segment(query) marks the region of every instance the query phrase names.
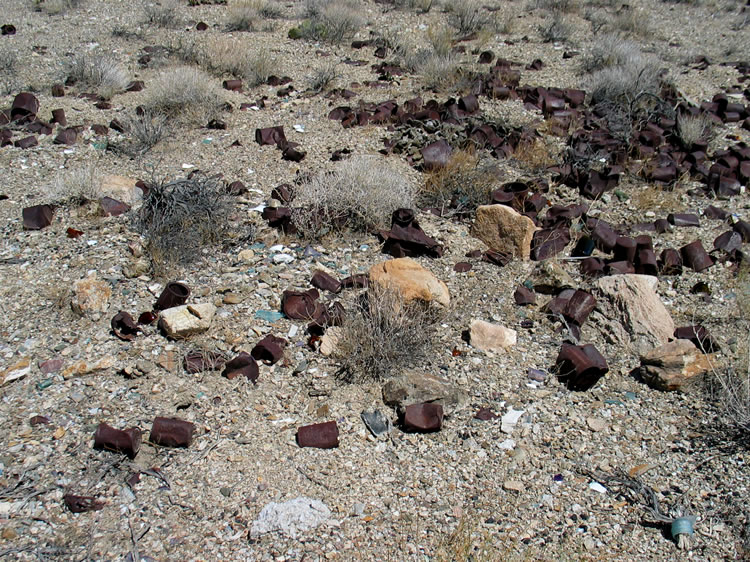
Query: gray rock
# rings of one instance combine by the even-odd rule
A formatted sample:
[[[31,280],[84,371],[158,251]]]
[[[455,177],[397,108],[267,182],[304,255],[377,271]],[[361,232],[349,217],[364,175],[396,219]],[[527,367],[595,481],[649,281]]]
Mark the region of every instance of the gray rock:
[[[323,502],[305,497],[299,497],[282,503],[270,502],[261,511],[257,518],[252,524],[250,533],[253,538],[271,532],[279,532],[295,539],[299,534],[315,528],[331,517],[331,511]]]
[[[444,414],[450,415],[466,406],[468,402],[468,394],[445,379],[434,375],[418,373],[406,373],[388,382],[383,386],[382,393],[384,403],[402,412],[410,404],[429,402],[435,402],[442,405]]]
[[[371,411],[363,411],[361,414],[361,418],[369,431],[377,438],[390,432],[392,428],[391,423],[385,414],[378,410]]]

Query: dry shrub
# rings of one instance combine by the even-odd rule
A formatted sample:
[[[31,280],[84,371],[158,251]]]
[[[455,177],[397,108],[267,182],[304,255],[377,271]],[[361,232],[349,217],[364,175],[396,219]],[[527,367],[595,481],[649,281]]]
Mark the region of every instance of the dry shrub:
[[[339,376],[349,382],[360,382],[368,380],[380,381],[394,375],[400,374],[402,370],[416,365],[427,357],[435,330],[436,311],[421,301],[405,302],[403,296],[396,290],[373,284],[358,300],[353,311],[348,312],[344,319],[334,354],[340,365]]]
[[[173,68],[165,71],[148,84],[144,92],[143,108],[152,115],[162,114],[169,118],[173,118],[190,123],[203,123],[218,114],[222,101],[219,90],[209,75],[194,67],[183,66]]]
[[[74,57],[68,69],[68,79],[75,82],[79,89],[84,88],[94,88],[97,94],[106,99],[110,98],[114,95],[123,91],[130,83],[130,75],[118,62],[106,56],[95,54],[82,54]]]
[[[100,196],[100,189],[102,176],[99,172],[97,162],[88,164],[64,170],[57,174],[50,191],[51,202],[76,206],[82,206],[92,201],[96,201]]]
[[[632,191],[631,204],[633,208],[642,211],[659,211],[678,212],[685,206],[680,200],[679,192],[666,190],[656,185],[647,185],[641,189]]]
[[[538,173],[543,171],[557,163],[555,148],[543,138],[539,137],[535,137],[526,141],[522,141],[513,153],[513,158],[527,171],[533,173]]]
[[[240,0],[230,4],[227,14],[225,29],[230,32],[239,31],[245,32],[254,31],[260,16],[258,9],[258,2],[253,0]]]
[[[123,125],[130,139],[130,143],[126,146],[118,147],[125,152],[131,154],[144,154],[159,143],[165,136],[167,132],[167,119],[165,115],[160,113],[156,113],[150,110],[144,110],[133,115],[129,115],[123,119]]]
[[[0,95],[8,95],[19,89],[18,85],[19,79],[17,72],[17,68],[18,56],[16,52],[3,47],[0,51]]]
[[[35,11],[43,12],[49,15],[56,15],[61,14],[69,10],[76,9],[82,6],[84,0],[34,0],[33,6]]]
[[[265,83],[276,67],[276,62],[266,49],[256,47],[241,38],[229,37],[220,37],[205,43],[200,43],[193,40],[180,40],[170,49],[184,62],[195,65],[217,76],[229,74],[244,81],[247,86],[252,87]]]
[[[630,9],[621,9],[612,22],[615,29],[631,35],[640,36],[645,36],[651,33],[648,17],[646,13],[630,8]]]
[[[568,40],[572,32],[572,29],[565,17],[555,14],[537,28],[544,42],[563,42]]]
[[[416,71],[420,74],[423,83],[426,88],[437,91],[444,91],[454,89],[464,78],[465,72],[457,55],[452,53],[447,55],[432,54],[425,58],[418,67]]]
[[[389,226],[392,212],[399,208],[413,208],[415,190],[407,178],[379,156],[355,156],[336,164],[332,170],[320,173],[301,184],[297,189],[292,216],[292,220],[302,236],[309,239],[319,238],[331,232],[348,230],[365,232]]]
[[[335,64],[329,64],[315,69],[308,80],[308,89],[316,93],[319,93],[331,87],[339,76],[339,73]]]
[[[734,317],[729,320],[734,324],[731,328],[731,332],[738,335],[735,349],[724,350],[730,355],[722,366],[716,365],[712,370],[710,380],[712,393],[718,398],[726,420],[729,426],[744,432],[746,437],[750,437],[750,264],[743,262],[738,273],[735,289],[737,306]]]
[[[680,114],[677,120],[677,130],[678,136],[684,148],[689,149],[697,142],[702,140],[706,141],[711,134],[713,126],[713,121],[705,114],[694,115],[686,114]]]
[[[532,5],[538,9],[543,9],[549,12],[558,14],[565,13],[574,13],[578,11],[579,7],[577,0],[535,0]]]
[[[308,0],[305,6],[306,18],[298,29],[300,36],[305,39],[321,41],[337,44],[352,37],[364,25],[364,21],[360,14],[362,8],[361,4],[352,0]]]
[[[252,50],[247,42],[232,38],[222,38],[205,46],[204,53],[201,58],[201,66],[216,74],[224,74],[228,73],[243,80],[250,88],[265,83],[276,67],[276,62],[264,48]]]
[[[464,0],[466,1],[455,2],[445,5],[449,12],[449,22],[462,34],[471,34],[479,31],[490,23],[490,19],[484,9],[483,3],[479,0]]]
[[[426,175],[425,183],[419,195],[420,203],[425,206],[437,207],[447,214],[461,215],[469,213],[478,207],[489,202],[491,193],[497,186],[497,178],[493,169],[488,165],[481,163],[478,156],[472,150],[459,150],[454,153],[446,166],[442,168],[431,172]]]
[[[637,44],[631,41],[626,40],[615,34],[605,34],[597,38],[590,50],[581,57],[581,71],[589,73],[593,72],[606,68],[624,66],[637,66],[642,65],[644,56]]]
[[[223,240],[228,231],[230,204],[223,185],[218,177],[211,177],[198,174],[191,178],[172,181],[162,181],[151,186],[135,219],[135,227],[144,236],[146,249],[151,257],[154,268],[157,272],[168,272],[173,266],[189,263],[198,258],[205,247],[219,243]]]
[[[180,16],[179,12],[180,6],[176,0],[161,0],[157,2],[148,4],[144,7],[145,17],[145,23],[163,28],[174,28],[180,23]]]

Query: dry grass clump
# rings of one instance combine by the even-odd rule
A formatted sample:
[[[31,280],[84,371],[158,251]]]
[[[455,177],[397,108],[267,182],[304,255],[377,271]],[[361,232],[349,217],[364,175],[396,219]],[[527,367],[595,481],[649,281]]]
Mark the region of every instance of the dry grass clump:
[[[717,365],[712,370],[710,380],[712,384],[714,395],[718,398],[726,419],[729,425],[744,432],[746,437],[750,437],[750,264],[743,262],[738,273],[735,290],[737,306],[736,311],[736,316],[732,319],[733,323],[732,332],[738,335],[735,349],[726,350],[731,354],[722,367]]]
[[[331,232],[348,230],[365,232],[389,226],[392,212],[399,208],[413,208],[415,190],[407,178],[380,157],[374,156],[354,156],[335,165],[330,171],[321,172],[303,183],[297,188],[292,215],[292,220],[302,236],[309,239],[319,238]]]
[[[549,12],[556,13],[576,13],[579,9],[579,3],[575,0],[534,0],[533,5],[538,9],[543,9]]]
[[[180,23],[180,4],[175,0],[160,0],[156,2],[147,4],[144,8],[145,18],[145,23],[163,28],[174,28]]]
[[[151,110],[143,110],[125,117],[122,121],[124,128],[130,139],[129,145],[122,147],[117,147],[127,153],[135,155],[142,155],[149,151],[163,139],[167,133],[167,117],[163,114],[155,112]]]
[[[345,315],[334,354],[340,365],[338,375],[346,382],[379,381],[400,373],[404,369],[416,365],[428,355],[435,330],[436,312],[420,301],[406,303],[402,295],[393,288],[373,284],[360,298],[353,309]]]
[[[261,16],[258,10],[259,1],[251,0],[239,0],[230,4],[227,14],[227,18],[225,26],[226,30],[232,32],[238,31],[245,32],[254,31]]]
[[[108,99],[114,95],[125,90],[131,80],[129,73],[116,61],[106,56],[95,54],[82,54],[74,57],[68,68],[68,80],[73,82],[80,88],[94,88],[97,94],[103,98]]]
[[[663,72],[658,60],[654,57],[641,52],[636,44],[617,38],[605,38],[597,42],[592,50],[584,59],[583,68],[592,74],[584,81],[585,86],[591,93],[592,104],[605,103],[615,106],[626,107],[632,105],[638,97],[650,96],[658,99],[663,82]]]
[[[18,56],[16,52],[6,48],[0,48],[0,95],[7,95],[12,93],[18,89],[18,80],[17,70]]]
[[[535,137],[525,141],[522,141],[513,153],[513,158],[527,171],[531,173],[540,173],[557,163],[556,157],[558,152],[552,144],[541,137]]]
[[[463,1],[446,4],[445,8],[449,11],[449,22],[462,34],[469,34],[477,32],[489,25],[490,19],[484,9],[483,3],[479,0],[466,0]]]
[[[247,86],[252,87],[265,83],[276,67],[276,60],[263,48],[258,49],[241,38],[229,37],[220,37],[207,43],[199,43],[191,40],[185,41],[181,40],[171,49],[183,62],[195,65],[217,76],[229,74],[236,78],[243,80]]]
[[[644,56],[639,47],[636,43],[622,38],[615,34],[607,34],[598,36],[591,49],[581,57],[581,71],[591,73],[605,68],[632,65],[638,65]]]
[[[364,24],[364,20],[361,16],[362,5],[353,0],[309,0],[305,5],[305,19],[297,30],[300,37],[310,40],[324,41],[337,44],[351,38]]]
[[[339,73],[335,64],[325,65],[314,70],[312,75],[308,78],[308,89],[315,93],[319,93],[330,88],[339,76]]]
[[[33,5],[34,11],[43,12],[49,15],[57,15],[72,9],[77,9],[83,5],[83,0],[34,0]]]
[[[144,92],[143,108],[151,114],[162,114],[169,118],[174,118],[188,122],[195,123],[207,121],[218,114],[222,101],[219,90],[210,76],[195,67],[183,66],[166,70],[148,84]]]
[[[477,154],[470,150],[459,150],[454,153],[446,166],[426,174],[425,183],[419,194],[420,205],[439,208],[444,214],[453,215],[463,215],[471,212],[481,205],[487,204],[490,200],[491,191],[497,188],[497,177],[493,169],[488,165],[481,163]]]
[[[218,177],[211,177],[198,174],[190,178],[171,181],[163,181],[151,186],[135,219],[135,226],[145,239],[145,248],[151,257],[154,268],[157,272],[166,272],[176,265],[190,263],[200,256],[204,248],[222,242],[228,230],[230,205],[222,183]]]
[[[419,75],[425,88],[439,91],[453,90],[461,82],[470,70],[461,64],[460,56],[452,50],[453,42],[453,33],[446,27],[429,27],[425,39],[411,35],[403,34],[386,37],[386,41],[392,51],[395,61],[405,68]]]
[[[538,27],[539,32],[544,42],[563,42],[568,40],[572,32],[572,28],[564,17],[559,15],[554,15]]]
[[[56,175],[49,195],[52,202],[74,206],[82,206],[99,199],[101,182],[102,177],[96,163],[84,165],[64,170]]]
[[[686,114],[680,114],[677,119],[677,130],[678,136],[684,148],[689,149],[697,142],[708,140],[713,128],[713,121],[705,114],[694,115]]]
[[[612,22],[614,29],[624,32],[624,33],[636,36],[645,36],[651,33],[648,16],[645,12],[636,10],[631,8],[626,9],[621,9],[617,14]]]

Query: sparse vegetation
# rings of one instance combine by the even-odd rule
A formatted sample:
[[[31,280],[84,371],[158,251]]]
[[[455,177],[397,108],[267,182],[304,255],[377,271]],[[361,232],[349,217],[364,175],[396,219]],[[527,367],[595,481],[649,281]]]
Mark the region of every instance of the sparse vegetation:
[[[631,8],[620,10],[612,22],[615,29],[631,35],[646,36],[651,32],[648,17],[642,12]]]
[[[93,163],[61,171],[56,176],[50,194],[51,202],[75,206],[82,206],[92,201],[96,201],[100,197],[101,176],[96,163]]]
[[[56,15],[61,14],[69,10],[79,8],[83,4],[83,0],[34,0],[33,6],[36,11],[47,13],[49,15]]]
[[[707,115],[703,114],[696,115],[682,114],[677,117],[677,131],[680,141],[685,149],[690,149],[697,142],[702,140],[706,141],[710,135],[713,127],[713,123]]]
[[[489,24],[489,18],[480,0],[468,0],[461,2],[455,2],[446,6],[450,10],[449,17],[450,23],[462,34],[467,34],[476,33]]]
[[[563,42],[568,40],[572,32],[571,27],[563,16],[555,15],[551,17],[544,23],[539,26],[539,32],[542,38],[546,42]]]
[[[18,78],[17,75],[17,66],[18,56],[16,52],[6,48],[0,49],[0,95],[6,95],[12,93],[17,87]]]
[[[309,0],[305,6],[306,18],[298,29],[299,34],[303,39],[316,40],[337,44],[352,37],[364,22],[359,14],[361,6],[353,0]]]
[[[100,97],[108,99],[114,95],[125,90],[131,79],[129,73],[116,61],[106,56],[97,54],[82,54],[73,58],[68,70],[68,80],[73,83],[79,88],[93,88]]]
[[[177,26],[180,21],[179,4],[176,0],[161,0],[145,5],[145,23],[164,28],[172,28]]]
[[[319,173],[303,183],[298,187],[291,218],[301,234],[306,238],[318,238],[330,232],[349,230],[366,232],[377,228],[389,226],[392,212],[399,208],[412,207],[414,203],[415,189],[401,173],[377,156],[356,156],[336,164],[331,171]]]
[[[143,107],[151,115],[162,114],[169,118],[175,118],[192,123],[203,123],[218,114],[222,101],[217,87],[209,75],[194,67],[182,66],[166,70],[148,85],[145,91]]]
[[[238,31],[245,32],[254,31],[260,16],[257,7],[258,2],[251,0],[240,0],[230,4],[227,14],[227,20],[225,25],[225,29],[231,32]]]
[[[744,432],[750,437],[750,265],[745,261],[740,268],[736,281],[735,290],[737,307],[734,316],[727,320],[734,324],[730,332],[738,334],[734,348],[729,350],[730,355],[721,366],[718,362],[712,370],[710,379],[713,393],[718,399],[724,414],[726,423],[736,429]]]
[[[405,303],[402,295],[393,288],[373,284],[358,300],[353,310],[345,316],[337,342],[335,356],[339,363],[339,376],[348,382],[377,381],[399,374],[404,369],[417,364],[429,354],[432,337],[435,331],[435,312],[421,301]]]
[[[130,138],[130,143],[125,147],[121,147],[126,152],[132,154],[144,154],[159,143],[165,136],[167,129],[167,119],[165,115],[160,113],[156,113],[150,110],[143,110],[138,112],[134,115],[130,115],[122,121],[127,133]]]
[[[443,214],[452,215],[465,215],[471,212],[481,205],[487,204],[490,200],[491,192],[499,186],[496,174],[490,165],[482,163],[475,152],[468,150],[459,150],[454,153],[446,166],[427,174],[424,186],[419,193],[420,205],[440,208]]]
[[[315,69],[308,82],[308,89],[316,93],[322,92],[330,88],[335,82],[339,75],[335,64],[331,64]]]
[[[164,181],[151,185],[137,216],[135,226],[145,239],[145,247],[151,258],[154,269],[161,274],[176,266],[189,263],[200,257],[204,248],[222,242],[228,230],[230,205],[222,183],[218,177],[210,177],[199,174],[189,178],[170,181]]]
[[[583,72],[591,73],[605,68],[632,65],[640,65],[644,57],[638,45],[615,34],[605,34],[597,38],[590,50],[581,57],[581,68]]]

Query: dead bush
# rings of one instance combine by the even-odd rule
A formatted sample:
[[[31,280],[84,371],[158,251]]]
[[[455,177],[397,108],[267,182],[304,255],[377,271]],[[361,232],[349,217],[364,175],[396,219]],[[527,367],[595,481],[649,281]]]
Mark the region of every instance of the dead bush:
[[[292,212],[292,220],[302,236],[309,239],[319,238],[331,232],[351,230],[364,232],[390,226],[390,218],[393,211],[399,208],[413,208],[415,190],[406,177],[378,156],[355,156],[335,165],[332,170],[319,173],[301,184],[298,188]]]
[[[616,104],[631,104],[638,96],[651,96],[658,97],[662,87],[662,70],[656,59],[642,55],[629,58],[621,64],[611,65],[594,72],[586,82],[588,89],[591,93],[591,100],[593,104],[608,102]]]
[[[371,285],[367,292],[361,295],[354,308],[345,316],[336,345],[334,355],[339,362],[339,376],[347,382],[380,381],[418,364],[425,359],[430,351],[432,338],[435,332],[435,312],[422,302],[405,303],[402,295],[394,289]]]
[[[222,101],[219,90],[209,75],[195,67],[183,66],[173,68],[165,71],[148,84],[144,92],[143,108],[152,115],[162,114],[169,118],[173,118],[190,123],[204,123],[218,114]]]
[[[337,44],[352,37],[364,24],[364,19],[360,16],[361,5],[352,0],[308,0],[305,6],[306,18],[297,30],[300,36],[305,39],[321,41]]]
[[[169,49],[174,53],[184,62],[195,65],[204,70],[218,76],[229,74],[244,81],[248,87],[252,87],[265,83],[276,67],[276,62],[266,49],[256,47],[240,38],[232,37],[221,37],[206,43],[179,40],[175,46]]]
[[[461,82],[465,74],[465,70],[462,66],[459,57],[452,53],[445,55],[441,55],[434,53],[430,53],[418,65],[416,69],[420,76],[425,87],[432,90],[438,91],[442,91],[454,89],[457,84]]]
[[[491,192],[498,186],[497,177],[494,169],[490,164],[482,163],[475,152],[470,150],[459,150],[454,153],[446,166],[427,174],[424,185],[419,194],[420,205],[439,208],[446,215],[467,215],[474,211],[478,206],[487,204],[490,200]]]
[[[198,174],[189,179],[180,179],[172,181],[162,181],[151,185],[135,219],[135,227],[145,239],[145,247],[151,258],[154,269],[158,272],[165,273],[175,266],[189,263],[201,256],[203,248],[220,243],[228,232],[230,204],[223,185],[218,177]]]
[[[78,88],[93,88],[100,97],[108,99],[114,95],[123,91],[130,83],[130,75],[118,62],[106,56],[97,54],[82,54],[74,57],[68,68],[68,80],[75,83]]]
[[[145,23],[163,28],[175,28],[180,22],[180,4],[175,0],[161,0],[157,2],[148,4],[144,7],[145,17]]]

